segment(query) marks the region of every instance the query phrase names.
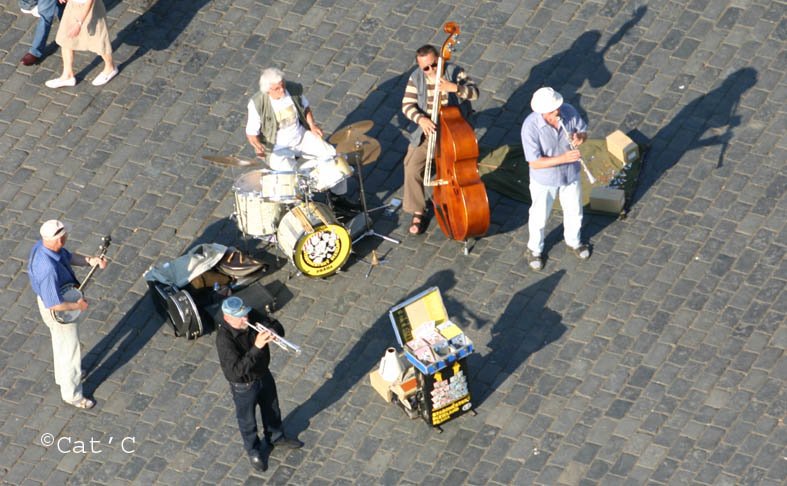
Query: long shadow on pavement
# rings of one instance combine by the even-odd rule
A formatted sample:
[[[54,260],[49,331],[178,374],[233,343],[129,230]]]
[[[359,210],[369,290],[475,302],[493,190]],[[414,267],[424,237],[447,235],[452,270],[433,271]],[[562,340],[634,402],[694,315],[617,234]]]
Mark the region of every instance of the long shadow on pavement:
[[[469,384],[475,409],[482,405],[486,399],[525,363],[530,356],[559,339],[567,329],[560,314],[548,308],[545,304],[565,274],[566,270],[561,270],[515,293],[512,297],[503,313],[491,329],[491,339],[488,344],[490,352],[483,356],[476,353],[469,357],[470,376]]]
[[[112,42],[113,52],[117,52],[120,46],[125,44],[138,47],[128,59],[121,63],[116,62],[120,71],[151,50],[161,51],[169,48],[185,29],[200,9],[211,1],[209,0],[158,0],[136,19],[115,35]],[[186,70],[192,70],[205,63],[208,58],[208,54],[195,51],[187,63],[191,66]],[[102,58],[98,57],[76,75],[81,80],[87,73],[101,62]],[[107,12],[120,1],[105,1]],[[115,33],[110,31],[110,38]]]
[[[335,366],[329,378],[318,387],[309,398],[289,414],[284,421],[284,425],[289,435],[296,436],[308,428],[312,418],[331,406],[343,397],[377,365],[385,351],[385,349],[396,341],[387,312],[375,321],[367,330],[357,337],[354,345]],[[453,270],[443,270],[434,274],[421,286],[411,292],[408,298],[434,286],[439,287],[443,295],[457,283]]]
[[[757,83],[757,70],[751,67],[746,67],[738,70],[731,74],[716,88],[692,101],[680,110],[678,114],[649,141],[639,132],[632,133],[632,138],[640,145],[649,146],[645,158],[638,188],[633,198],[632,205],[641,199],[644,195],[659,179],[667,171],[679,162],[686,153],[695,149],[717,145],[722,145],[717,165],[704,168],[708,171],[723,167],[723,160],[735,128],[741,124],[741,116],[736,114],[738,105],[743,94]],[[715,131],[726,127],[725,131],[719,135],[712,134],[704,138],[707,131]]]
[[[549,86],[560,92],[564,99],[578,110],[583,119],[587,120],[587,113],[582,106],[581,94],[578,92],[586,80],[592,88],[601,88],[610,82],[612,74],[606,65],[604,58],[608,50],[620,41],[645,15],[647,8],[643,6],[637,9],[631,19],[621,26],[618,30],[599,51],[596,46],[602,35],[598,30],[587,31],[579,36],[568,49],[558,53],[539,63],[530,70],[527,80],[515,90],[503,105],[478,112],[475,116],[477,128],[486,128],[486,132],[479,141],[479,146],[496,148],[504,144],[521,144],[520,129],[526,115],[530,113],[530,101],[534,92],[541,87]]]
[[[602,35],[598,30],[587,31],[579,36],[568,49],[564,50],[537,64],[530,70],[527,80],[515,90],[503,105],[477,112],[474,116],[476,128],[486,129],[479,141],[479,146],[487,150],[506,145],[521,145],[520,131],[525,116],[531,112],[530,101],[533,93],[540,87],[549,86],[560,92],[566,102],[575,107],[584,119],[588,119],[579,91],[586,81],[592,88],[600,88],[611,82],[612,74],[605,64],[605,54],[624,37],[646,15],[647,7],[638,7],[630,19],[617,30],[600,50],[596,47]],[[511,216],[512,213],[518,215],[529,206],[513,201],[506,201],[504,206],[514,206],[499,214],[491,213],[492,221],[499,233],[513,232],[527,221],[526,217]],[[554,242],[560,239],[551,234],[546,241],[545,251],[548,251]],[[607,218],[601,220],[604,228],[611,220]],[[496,193],[489,200],[505,198]]]

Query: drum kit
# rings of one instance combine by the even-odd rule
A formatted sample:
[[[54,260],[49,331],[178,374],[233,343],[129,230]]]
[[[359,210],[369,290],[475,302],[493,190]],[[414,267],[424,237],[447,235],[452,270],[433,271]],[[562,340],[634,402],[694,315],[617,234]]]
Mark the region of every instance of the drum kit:
[[[244,236],[274,242],[300,273],[309,277],[326,277],[338,271],[348,260],[353,242],[348,228],[341,224],[330,206],[314,200],[315,195],[326,191],[351,177],[355,170],[349,163],[354,162],[360,175],[361,166],[373,163],[380,156],[380,144],[364,134],[372,127],[372,121],[362,121],[348,126],[334,134],[328,141],[336,145],[337,154],[334,158],[307,160],[298,165],[291,151],[276,152],[270,156],[276,159],[275,167],[291,167],[293,170],[253,169],[237,178],[232,187],[235,203],[235,217],[238,228]],[[207,155],[202,158],[218,164],[234,167],[250,167],[259,163],[232,156]],[[376,235],[371,228],[364,195],[362,190],[363,215],[367,233]]]

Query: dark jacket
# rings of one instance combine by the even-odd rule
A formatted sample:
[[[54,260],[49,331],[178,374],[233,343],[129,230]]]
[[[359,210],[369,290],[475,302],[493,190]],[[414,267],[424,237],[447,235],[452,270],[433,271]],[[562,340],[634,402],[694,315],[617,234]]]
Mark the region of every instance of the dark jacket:
[[[221,319],[218,327],[216,340],[217,350],[221,367],[226,379],[232,383],[247,383],[259,379],[268,372],[270,360],[270,347],[276,345],[272,342],[260,349],[254,346],[254,342],[257,335],[256,331],[250,328],[243,330],[237,330],[231,327]],[[270,319],[253,310],[249,315],[250,322],[261,323],[283,337],[284,330],[280,323],[274,319]]]

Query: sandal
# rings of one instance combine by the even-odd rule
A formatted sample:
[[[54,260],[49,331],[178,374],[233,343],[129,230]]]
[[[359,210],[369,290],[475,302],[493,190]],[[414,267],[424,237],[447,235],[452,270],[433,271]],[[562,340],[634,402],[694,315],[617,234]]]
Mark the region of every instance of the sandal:
[[[590,258],[590,250],[588,245],[582,244],[576,248],[571,248],[577,258],[581,260],[586,260]]]
[[[86,397],[82,397],[82,398],[70,403],[72,405],[77,408],[84,409],[90,409],[94,407],[96,402]]]
[[[409,228],[409,234],[414,236],[422,234],[425,230],[424,225],[424,213],[413,213],[411,224]]]

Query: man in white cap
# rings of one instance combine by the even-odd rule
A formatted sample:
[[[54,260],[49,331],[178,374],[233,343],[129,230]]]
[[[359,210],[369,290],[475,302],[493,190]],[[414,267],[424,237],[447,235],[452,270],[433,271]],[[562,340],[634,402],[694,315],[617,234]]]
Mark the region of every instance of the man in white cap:
[[[569,137],[575,147],[581,145],[587,137],[587,126],[573,106],[563,102],[563,97],[549,86],[536,90],[531,100],[532,113],[525,119],[521,129],[521,137],[525,157],[529,164],[529,186],[532,202],[529,213],[528,265],[535,270],[543,269],[543,256],[545,229],[555,199],[559,197],[563,213],[564,239],[577,257],[583,260],[590,258],[589,247],[581,242],[581,230],[583,213],[580,177],[580,152],[569,145]]]
[[[41,240],[37,241],[30,253],[28,263],[28,274],[32,288],[37,296],[38,307],[43,320],[49,329],[52,341],[55,381],[60,387],[61,396],[64,401],[78,408],[89,409],[95,405],[94,401],[83,396],[81,381],[81,354],[77,323],[60,323],[52,316],[52,311],[86,310],[89,306],[84,297],[75,302],[67,302],[63,296],[64,290],[69,284],[77,286],[77,280],[70,265],[87,266],[98,266],[102,269],[106,268],[108,262],[102,257],[88,257],[69,252],[65,247],[69,230],[61,221],[52,219],[45,222],[40,229]]]
[[[267,453],[270,447],[283,446],[294,450],[303,446],[302,441],[284,436],[275,381],[269,369],[270,353],[268,344],[276,338],[270,330],[259,332],[249,326],[250,319],[254,322],[260,322],[264,318],[250,307],[245,305],[241,298],[232,295],[222,302],[223,321],[218,326],[216,342],[221,368],[230,385],[239,428],[248,457],[253,468],[264,472],[267,468]],[[278,321],[269,318],[266,326],[283,338],[284,330]],[[265,441],[260,441],[256,417],[256,408],[259,407],[262,420]]]

